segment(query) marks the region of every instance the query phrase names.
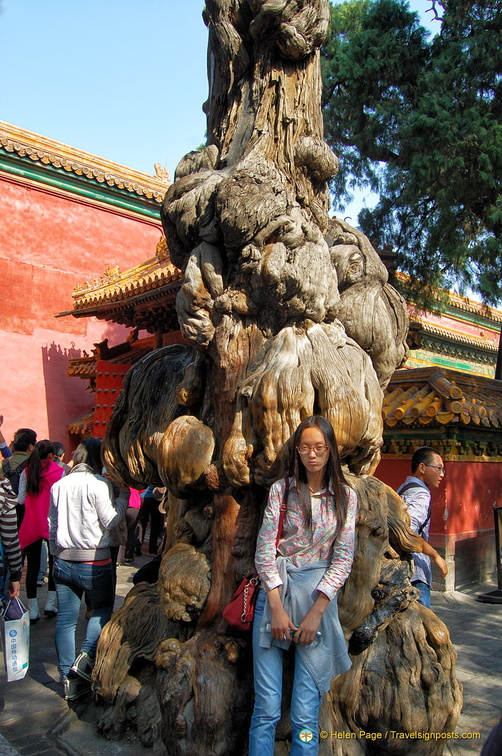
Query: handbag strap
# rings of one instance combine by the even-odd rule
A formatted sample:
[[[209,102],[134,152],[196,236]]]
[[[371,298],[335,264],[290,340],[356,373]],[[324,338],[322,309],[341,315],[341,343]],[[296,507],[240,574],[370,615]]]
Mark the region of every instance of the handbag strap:
[[[282,533],[284,520],[287,510],[287,503],[289,492],[289,477],[286,477],[285,482],[285,486],[283,498],[280,509],[280,513],[278,526],[278,530],[276,540],[276,549],[277,549]]]

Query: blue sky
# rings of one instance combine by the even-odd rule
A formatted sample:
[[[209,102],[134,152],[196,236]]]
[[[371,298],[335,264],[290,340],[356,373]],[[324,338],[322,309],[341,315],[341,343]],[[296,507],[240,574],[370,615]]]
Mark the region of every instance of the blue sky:
[[[0,119],[145,172],[153,174],[155,161],[166,165],[172,176],[179,158],[204,141],[205,121],[202,105],[207,96],[206,56],[207,30],[202,20],[203,0],[0,0],[0,66],[3,73],[0,91]]]
[[[177,164],[183,155],[205,141],[205,117],[201,107],[207,96],[206,54],[207,30],[202,20],[203,0],[0,0],[0,66],[3,73],[0,91],[0,119],[78,148],[148,173],[154,173],[153,163],[159,162],[168,168],[172,178]],[[425,24],[430,16],[423,13],[431,4],[426,0],[411,0],[410,8],[420,11]],[[355,220],[358,211],[353,208],[346,213]]]

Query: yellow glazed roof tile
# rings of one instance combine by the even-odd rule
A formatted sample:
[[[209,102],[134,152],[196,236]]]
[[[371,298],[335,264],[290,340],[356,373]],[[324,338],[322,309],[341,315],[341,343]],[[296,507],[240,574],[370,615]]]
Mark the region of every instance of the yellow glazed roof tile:
[[[475,376],[441,368],[430,367],[408,370],[400,370],[395,372],[385,393],[383,408],[386,426],[390,428],[417,425],[460,423],[466,425],[498,428],[502,428],[502,382],[479,376]]]

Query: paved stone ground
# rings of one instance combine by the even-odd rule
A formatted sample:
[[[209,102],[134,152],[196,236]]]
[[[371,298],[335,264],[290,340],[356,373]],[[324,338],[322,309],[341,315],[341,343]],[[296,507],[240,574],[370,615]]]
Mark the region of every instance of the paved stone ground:
[[[7,683],[2,658],[0,674],[0,734],[4,737],[0,741],[0,756],[15,756],[16,752],[24,756],[66,756],[70,754],[86,756],[128,756],[123,744],[109,742],[97,735],[86,711],[88,707],[81,701],[76,701],[70,706],[63,700],[54,641],[55,620],[42,619],[30,628],[30,671],[23,680]],[[136,559],[133,566],[119,566],[115,608],[119,608],[132,585],[132,577],[138,568],[149,561],[152,557],[144,555]],[[77,649],[83,638],[85,625],[85,607],[82,601],[81,618],[77,633]],[[46,584],[38,590],[39,605],[43,611],[48,590]],[[26,597],[22,588],[21,597],[27,606]],[[4,745],[16,750],[2,750]],[[130,754],[137,753],[137,748]]]
[[[491,604],[478,602],[477,596],[495,589],[496,585],[486,585],[467,589],[462,592],[457,591],[444,593],[432,592],[432,608],[448,627],[458,655],[457,664],[457,677],[463,686],[463,708],[456,731],[459,735],[469,739],[451,741],[446,751],[454,756],[478,755],[491,730],[498,722],[502,714],[502,698],[500,694],[500,684],[502,677],[502,604]],[[476,733],[480,733],[480,739],[475,738]]]
[[[54,644],[54,620],[41,619],[31,630],[31,656],[29,673],[24,680],[6,684],[3,663],[0,672],[0,756],[126,756],[153,756],[152,751],[134,743],[107,741],[97,734],[93,722],[93,705],[78,700],[70,708],[62,697],[62,688],[58,681],[57,661]],[[477,756],[490,731],[502,714],[502,698],[500,694],[500,681],[502,677],[502,605],[480,603],[476,599],[477,595],[496,587],[492,585],[472,588],[463,592],[432,593],[432,608],[448,627],[458,653],[457,675],[464,688],[464,707],[456,731],[460,738],[450,742],[445,750],[447,756]],[[133,567],[119,566],[116,608],[122,605],[124,596],[131,589],[133,572],[152,558],[145,555],[137,559]],[[47,590],[46,585],[39,590],[40,603],[43,609]],[[80,633],[85,624],[81,622]]]

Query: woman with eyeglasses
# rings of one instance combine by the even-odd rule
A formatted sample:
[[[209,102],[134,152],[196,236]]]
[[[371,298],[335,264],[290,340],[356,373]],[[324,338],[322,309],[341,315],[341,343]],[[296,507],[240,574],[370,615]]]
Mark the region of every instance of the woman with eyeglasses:
[[[281,715],[283,653],[293,644],[295,651],[295,668],[290,712],[292,731],[290,756],[318,754],[318,715],[322,696],[329,690],[332,678],[348,670],[351,665],[338,616],[337,593],[349,575],[354,555],[355,527],[357,500],[355,492],[348,487],[343,474],[333,428],[325,418],[317,415],[304,419],[295,432],[288,478],[273,483],[258,538],[255,562],[262,586],[257,599],[253,628],[253,660],[255,700],[250,730],[249,756],[273,756],[276,727]],[[286,510],[278,540],[281,506],[284,502]]]

